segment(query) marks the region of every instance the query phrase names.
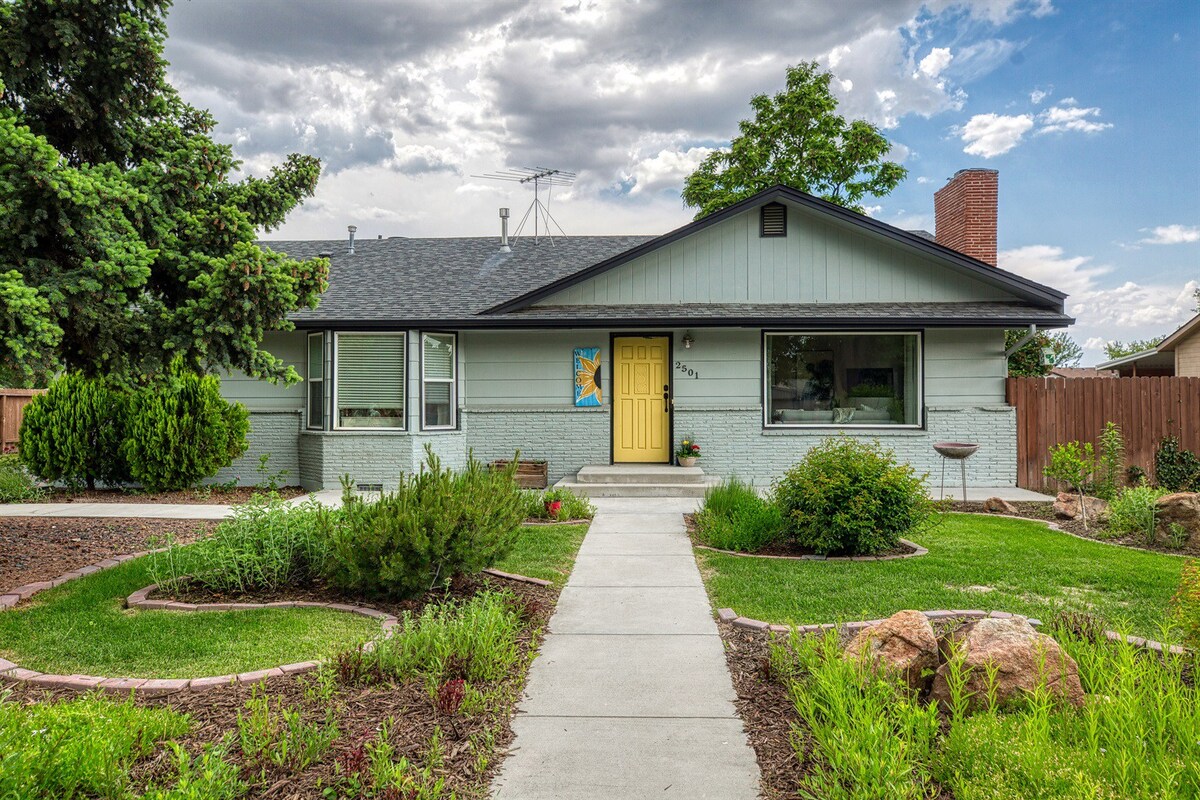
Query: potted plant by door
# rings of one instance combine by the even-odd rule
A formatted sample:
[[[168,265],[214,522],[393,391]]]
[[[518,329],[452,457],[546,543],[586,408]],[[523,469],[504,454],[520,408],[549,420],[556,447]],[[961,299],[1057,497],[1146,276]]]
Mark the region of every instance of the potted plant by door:
[[[678,465],[682,467],[695,467],[700,457],[700,447],[693,439],[683,439],[676,453]]]

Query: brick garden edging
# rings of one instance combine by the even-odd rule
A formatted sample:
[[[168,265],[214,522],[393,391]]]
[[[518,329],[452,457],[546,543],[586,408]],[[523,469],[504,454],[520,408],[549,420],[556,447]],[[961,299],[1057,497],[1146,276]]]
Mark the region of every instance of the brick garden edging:
[[[837,623],[826,623],[794,626],[775,624],[740,616],[730,608],[721,608],[717,610],[718,622],[749,630],[777,633],[789,633],[795,631],[800,634],[811,634],[836,629],[853,633],[881,624],[883,619]],[[1036,619],[1006,612],[972,609],[968,610],[938,610],[921,612],[930,620],[949,619],[980,619],[985,618],[1024,619],[1037,628],[1043,623]],[[1181,655],[1187,652],[1185,648],[1175,645],[1170,645],[1136,636],[1128,636],[1105,629],[1104,634],[1109,641],[1125,641],[1134,646],[1160,653],[1164,652]]]
[[[22,668],[14,662],[0,658],[0,678],[41,687],[87,691],[95,689],[123,692],[134,690],[155,696],[187,691],[199,691],[221,686],[255,683],[273,677],[311,672],[321,666],[322,660],[312,660],[241,673],[185,679],[157,679],[51,674]],[[152,584],[129,595],[125,601],[126,608],[200,613],[209,612],[274,608],[320,608],[361,615],[380,620],[382,634],[364,644],[364,650],[372,650],[377,639],[390,637],[400,623],[397,617],[381,610],[359,605],[305,601],[279,601],[267,603],[225,603],[195,604],[166,600],[152,600],[147,597],[158,587]],[[6,611],[40,592],[159,551],[140,551],[106,559],[68,572],[54,579],[26,584],[0,595],[0,612]],[[489,569],[483,571],[495,577],[549,587],[550,581]]]
[[[929,551],[925,548],[907,539],[899,539],[899,543],[913,548],[913,552],[880,556],[826,556],[811,554],[797,556],[775,555],[749,553],[727,550],[699,544],[693,542],[693,548],[739,557],[786,560],[820,561],[837,562],[885,561],[912,558],[926,555]]]

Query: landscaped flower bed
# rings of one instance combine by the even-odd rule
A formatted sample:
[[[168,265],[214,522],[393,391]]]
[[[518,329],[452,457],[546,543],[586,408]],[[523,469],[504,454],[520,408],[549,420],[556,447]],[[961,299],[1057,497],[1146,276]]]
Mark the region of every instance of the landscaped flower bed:
[[[1066,618],[1051,630],[1064,653],[1075,662],[1085,699],[1077,705],[1053,687],[1057,661],[1038,673],[1029,691],[1001,705],[990,687],[973,696],[961,687],[998,685],[1004,678],[973,672],[950,651],[937,654],[945,695],[933,703],[926,688],[911,688],[901,675],[844,652],[846,638],[833,633],[793,639],[722,625],[728,661],[738,696],[737,705],[758,758],[767,798],[1054,798],[1185,798],[1200,793],[1200,695],[1193,681],[1198,664],[1194,655],[1160,655],[1094,637],[1090,629],[1074,630]],[[938,623],[938,634],[951,633],[959,623],[947,619]]]

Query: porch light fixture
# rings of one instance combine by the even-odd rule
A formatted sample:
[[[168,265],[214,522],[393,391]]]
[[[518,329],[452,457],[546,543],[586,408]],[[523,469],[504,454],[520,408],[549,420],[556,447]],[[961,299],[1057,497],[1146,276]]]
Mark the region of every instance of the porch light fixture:
[[[687,331],[682,339],[682,343],[685,349],[691,349],[691,348],[695,341],[690,332],[691,331]]]

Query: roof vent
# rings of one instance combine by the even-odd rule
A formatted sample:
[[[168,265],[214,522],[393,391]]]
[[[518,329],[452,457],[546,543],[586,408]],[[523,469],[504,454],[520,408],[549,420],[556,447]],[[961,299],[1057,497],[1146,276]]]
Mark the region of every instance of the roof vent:
[[[501,224],[500,252],[511,252],[508,234],[508,230],[509,208],[501,207],[499,210],[499,216]]]
[[[760,237],[787,237],[787,207],[779,202],[774,202],[763,205],[760,210]]]
[[[347,228],[349,235],[349,241],[348,254],[355,254],[354,244],[355,236],[358,227],[354,225],[349,225]]]

